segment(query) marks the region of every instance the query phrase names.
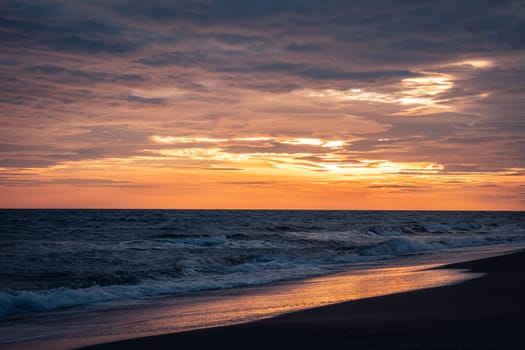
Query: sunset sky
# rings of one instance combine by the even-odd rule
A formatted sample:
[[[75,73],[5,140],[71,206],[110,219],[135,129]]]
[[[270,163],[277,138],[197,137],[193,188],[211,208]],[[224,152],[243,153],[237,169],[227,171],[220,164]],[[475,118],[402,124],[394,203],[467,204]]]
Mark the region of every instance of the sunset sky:
[[[99,208],[240,208],[525,210],[525,1],[500,0],[436,1],[305,0],[71,1],[0,1],[0,207]]]

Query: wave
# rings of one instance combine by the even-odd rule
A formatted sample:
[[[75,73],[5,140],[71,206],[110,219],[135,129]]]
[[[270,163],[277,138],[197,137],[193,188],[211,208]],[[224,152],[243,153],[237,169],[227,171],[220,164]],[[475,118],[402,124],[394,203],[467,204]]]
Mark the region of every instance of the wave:
[[[363,255],[376,256],[385,257],[383,256],[402,255],[412,253],[416,253],[442,249],[444,245],[438,242],[432,243],[428,243],[420,242],[406,238],[394,238],[369,246],[360,249],[360,253]]]
[[[307,266],[307,268],[289,263],[283,263],[269,260],[265,262],[246,263],[230,269],[228,275],[201,276],[184,280],[147,280],[135,285],[124,285],[94,286],[86,288],[68,288],[64,287],[51,289],[30,291],[31,290],[16,291],[12,290],[0,291],[0,316],[4,317],[17,314],[55,310],[104,302],[140,299],[165,295],[175,295],[185,293],[218,289],[225,289],[245,286],[258,285],[283,280],[302,278],[319,275],[327,272]],[[285,273],[275,274],[277,270],[285,271]]]
[[[457,231],[466,231],[479,230],[483,226],[476,222],[462,222],[440,223],[434,223],[423,223],[417,226],[424,232],[439,233],[447,233]]]
[[[477,246],[491,244],[500,244],[514,241],[525,242],[522,236],[499,239],[480,237],[458,237],[447,240],[429,241],[400,237],[393,238],[370,244],[352,248],[342,254],[329,255],[313,252],[311,257],[305,256],[248,255],[220,258],[202,257],[198,263],[195,259],[191,264],[213,267],[213,273],[203,273],[203,270],[195,271],[188,267],[183,277],[166,280],[148,279],[132,285],[97,285],[85,288],[68,288],[64,287],[41,290],[8,290],[0,291],[0,317],[29,312],[47,311],[97,303],[135,299],[192,292],[263,284],[276,281],[309,277],[342,270],[350,263],[376,260],[406,255],[433,252],[453,248]]]
[[[369,233],[378,235],[383,236],[391,236],[402,235],[401,231],[394,228],[373,226],[368,229]]]
[[[224,236],[200,236],[195,237],[182,237],[170,238],[156,239],[161,240],[168,245],[194,246],[205,247],[218,246],[223,245],[227,243],[227,238]]]
[[[424,212],[300,212],[224,211],[218,212],[138,211],[134,212],[102,211],[89,214],[57,211],[28,216],[25,212],[18,213],[21,222],[16,235],[4,227],[0,227],[0,264],[3,268],[0,278],[0,316],[65,308],[107,302],[268,283],[274,281],[306,277],[340,271],[357,262],[387,259],[405,255],[426,254],[458,248],[504,244],[522,244],[525,240],[525,215],[516,213]]]
[[[436,234],[469,232],[474,231],[479,231],[483,226],[476,222],[423,222],[421,223],[415,223],[411,225],[401,226],[372,226],[367,229],[368,233],[383,236],[396,236],[408,234],[432,233]]]

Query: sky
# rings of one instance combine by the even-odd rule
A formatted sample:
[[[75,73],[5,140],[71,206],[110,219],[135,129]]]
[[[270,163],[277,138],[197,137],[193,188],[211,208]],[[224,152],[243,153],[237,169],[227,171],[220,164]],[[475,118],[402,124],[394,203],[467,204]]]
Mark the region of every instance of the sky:
[[[525,1],[503,0],[373,0],[164,0],[18,1],[0,0],[0,208],[156,208],[501,210],[525,210]]]

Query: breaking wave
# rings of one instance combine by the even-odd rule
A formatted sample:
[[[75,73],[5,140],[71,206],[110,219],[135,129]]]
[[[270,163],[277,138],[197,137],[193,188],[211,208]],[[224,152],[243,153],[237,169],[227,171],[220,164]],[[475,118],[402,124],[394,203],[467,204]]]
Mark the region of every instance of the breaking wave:
[[[0,217],[8,215],[10,224],[0,227],[0,285],[0,316],[53,310],[100,303],[261,284],[276,281],[308,277],[341,271],[356,262],[371,261],[415,254],[425,254],[461,248],[525,243],[525,213],[427,212],[275,211],[56,211],[0,211]]]

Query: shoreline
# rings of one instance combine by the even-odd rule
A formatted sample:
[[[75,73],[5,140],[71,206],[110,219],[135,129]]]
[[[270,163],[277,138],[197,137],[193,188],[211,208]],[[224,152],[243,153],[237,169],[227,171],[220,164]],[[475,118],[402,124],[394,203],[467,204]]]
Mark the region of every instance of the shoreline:
[[[350,301],[293,312],[266,319],[242,324],[132,339],[90,346],[82,349],[98,350],[109,349],[141,349],[145,348],[168,349],[201,349],[214,347],[231,349],[296,348],[308,349],[321,348],[395,349],[438,348],[462,349],[467,348],[525,348],[525,317],[522,311],[525,307],[525,274],[520,270],[525,264],[525,250],[516,253],[441,266],[437,269],[462,269],[485,274],[483,277],[456,284]]]
[[[99,344],[131,340],[138,338],[159,336],[176,333],[246,324],[286,314],[350,301],[459,283],[479,276],[458,265],[456,269],[441,269],[439,267],[456,263],[509,254],[525,249],[521,247],[493,246],[463,251],[405,256],[390,260],[368,262],[352,266],[348,270],[315,277],[274,282],[262,285],[239,287],[230,289],[203,291],[196,294],[163,297],[146,299],[138,303],[125,303],[111,307],[74,309],[47,313],[3,322],[0,328],[0,348],[11,349],[26,349],[59,350],[93,346]]]

